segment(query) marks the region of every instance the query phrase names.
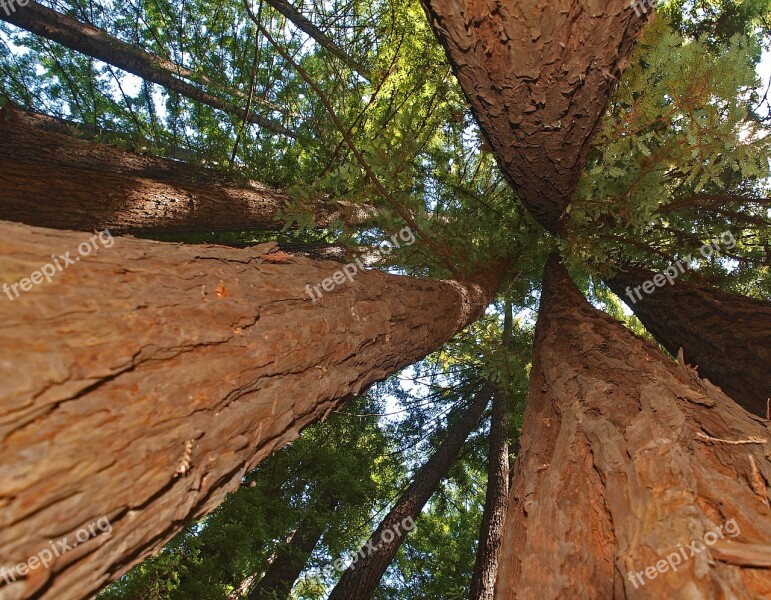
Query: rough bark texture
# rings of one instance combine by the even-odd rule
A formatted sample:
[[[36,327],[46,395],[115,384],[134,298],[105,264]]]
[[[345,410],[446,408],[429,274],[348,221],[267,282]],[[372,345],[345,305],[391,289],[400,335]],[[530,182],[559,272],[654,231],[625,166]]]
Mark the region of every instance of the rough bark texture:
[[[479,124],[505,175],[538,221],[551,232],[559,231],[559,221],[574,192],[588,156],[591,139],[598,128],[612,92],[644,21],[637,17],[628,0],[525,0],[517,2],[501,0],[422,0],[430,21],[447,54]]]
[[[304,517],[288,544],[278,550],[277,554],[262,578],[248,595],[248,600],[272,600],[287,599],[294,585],[311,556],[314,549],[319,542],[324,532],[325,526],[322,515],[331,514],[337,504],[337,500],[330,500],[327,505],[326,512],[320,515],[315,510]]]
[[[296,134],[282,125],[252,113],[247,115],[244,109],[228,102],[180,78],[194,76],[193,72],[113,37],[103,30],[81,22],[69,16],[50,9],[33,0],[28,0],[28,4],[15,6],[15,10],[7,11],[0,10],[1,19],[32,33],[51,40],[71,49],[82,53],[174,91],[184,96],[258,125],[272,132],[294,138]]]
[[[505,520],[508,504],[509,480],[508,408],[507,395],[499,389],[493,394],[489,447],[487,489],[479,542],[471,585],[470,600],[492,600],[494,596],[494,589],[499,563]]]
[[[341,60],[355,71],[368,80],[370,77],[366,67],[354,59],[341,48],[328,36],[317,27],[291,4],[285,0],[266,0],[268,4],[292,22],[295,26],[313,39],[322,47]]]
[[[699,379],[692,369],[668,360],[657,349],[587,303],[559,263],[551,259],[546,271],[536,332],[528,405],[512,489],[496,593],[496,599],[647,599],[652,598],[759,599],[771,596],[771,571],[757,560],[758,545],[771,555],[771,514],[767,485],[771,477],[769,428],[708,382]],[[681,548],[687,553],[676,571],[656,572],[656,565]],[[628,573],[639,573],[648,567],[655,576],[633,584]],[[724,539],[705,546],[705,534],[720,529]],[[696,540],[705,548],[691,557],[686,545]],[[740,532],[735,538],[725,532],[734,518]]]
[[[606,281],[609,286],[633,311],[658,342],[675,356],[682,347],[685,362],[696,366],[700,376],[721,387],[723,391],[749,411],[765,418],[768,399],[771,395],[771,302],[732,294],[721,290],[676,279],[673,286],[666,283],[649,294],[639,289],[640,300],[633,290],[647,281],[652,281],[656,273],[638,268],[629,268]]]
[[[348,567],[327,600],[366,600],[372,597],[383,575],[393,560],[408,532],[400,526],[406,519],[416,520],[425,505],[449,470],[468,436],[477,425],[492,394],[492,387],[486,384],[474,399],[469,409],[449,428],[447,436],[429,460],[416,474],[412,483],[383,520],[358,554],[359,558]],[[394,534],[390,540],[383,536],[388,532]]]
[[[46,116],[9,109],[0,113],[0,219],[23,222],[30,225],[61,229],[88,230],[109,228],[112,233],[152,233],[167,232],[204,233],[213,231],[276,230],[284,226],[280,213],[292,199],[287,193],[258,183],[238,184],[221,175],[179,162],[126,152],[104,144],[83,140],[56,132],[59,124]],[[317,224],[324,227],[337,218],[352,224],[362,223],[376,214],[375,209],[338,201],[333,203],[318,201],[308,207],[316,216]]]
[[[19,281],[53,260],[52,253],[75,262],[12,300],[0,295],[0,382],[0,566],[8,569],[47,547],[49,540],[72,536],[83,526],[104,516],[112,521],[113,535],[92,538],[56,559],[47,570],[39,566],[3,590],[5,600],[34,597],[65,599],[85,598],[158,549],[186,523],[211,511],[262,458],[298,437],[300,430],[376,382],[431,352],[480,315],[499,284],[501,273],[491,273],[477,284],[426,280],[364,270],[312,302],[305,290],[341,269],[339,264],[294,257],[269,257],[258,246],[247,250],[169,244],[118,237],[112,246],[81,255],[90,234],[58,231],[0,222],[0,272],[5,283]]]

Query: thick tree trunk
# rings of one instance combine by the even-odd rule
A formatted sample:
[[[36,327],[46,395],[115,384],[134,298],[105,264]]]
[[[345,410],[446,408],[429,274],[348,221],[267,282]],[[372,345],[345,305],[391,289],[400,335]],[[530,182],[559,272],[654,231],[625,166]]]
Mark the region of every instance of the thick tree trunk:
[[[35,226],[79,230],[108,229],[113,233],[154,233],[165,232],[204,233],[213,231],[276,230],[284,226],[280,213],[292,199],[287,193],[255,183],[239,184],[221,175],[176,161],[134,154],[104,144],[87,141],[55,132],[59,125],[48,117],[5,108],[0,115],[0,219],[18,221]],[[315,214],[318,226],[326,226],[336,218],[357,225],[375,216],[375,209],[343,202],[327,203],[319,200],[308,207]]]
[[[0,382],[0,566],[8,569],[49,546],[49,540],[68,538],[71,543],[82,527],[105,516],[112,524],[112,535],[94,537],[11,583],[4,598],[83,598],[118,577],[160,547],[186,523],[211,511],[262,458],[297,438],[301,429],[373,384],[430,353],[481,314],[497,288],[502,272],[491,272],[477,283],[444,282],[363,271],[337,285],[331,278],[322,296],[311,301],[306,290],[341,269],[338,263],[265,255],[258,246],[247,250],[179,245],[125,238],[109,243],[106,238],[0,222],[0,274],[9,285],[0,298]]]
[[[665,282],[660,288],[653,283],[655,277],[663,280],[664,276],[644,269],[628,268],[606,281],[609,286],[633,311],[658,342],[675,356],[682,347],[685,362],[696,366],[700,376],[721,387],[723,391],[749,411],[760,416],[766,416],[767,401],[771,395],[771,302],[732,294],[721,290],[676,279],[672,286]],[[649,280],[653,293],[647,293],[639,288]]]
[[[473,577],[471,583],[470,600],[492,600],[494,596],[494,589],[499,562],[505,520],[508,504],[509,480],[508,408],[507,396],[502,390],[496,390],[493,396],[489,445],[488,470],[486,497]]]
[[[335,509],[338,500],[332,500],[327,503],[326,512],[319,513],[315,510],[304,517],[288,544],[277,551],[277,555],[261,579],[248,595],[248,600],[279,600],[288,598],[294,585],[311,556],[314,549],[319,542],[325,530],[324,515],[329,515]]]
[[[525,0],[518,2],[463,0],[422,0],[428,16],[470,103],[477,120],[505,175],[538,221],[551,232],[558,232],[560,219],[574,192],[591,148],[590,141],[599,127],[610,96],[644,22],[636,14],[628,0],[561,0],[557,1]]]
[[[365,600],[372,597],[383,575],[393,560],[398,550],[421,511],[449,470],[468,436],[477,425],[492,394],[492,387],[487,383],[476,396],[468,410],[448,430],[447,436],[430,459],[417,473],[413,481],[356,556],[355,561],[346,570],[327,600]]]
[[[746,598],[767,598],[771,592],[771,572],[767,564],[771,549],[771,514],[767,484],[771,479],[769,428],[685,365],[673,363],[652,346],[588,304],[559,263],[552,259],[546,269],[537,328],[527,410],[512,489],[496,592],[496,599],[551,599]]]
[[[295,133],[279,124],[252,113],[247,115],[244,109],[228,102],[180,78],[196,76],[193,72],[113,37],[103,30],[80,22],[73,18],[50,9],[33,0],[27,0],[29,4],[16,6],[14,11],[0,11],[1,19],[25,30],[102,61],[148,81],[155,83],[184,96],[258,125],[270,131],[293,138],[297,137]]]
[[[269,5],[288,19],[299,29],[316,41],[317,43],[346,64],[365,79],[369,80],[370,76],[365,66],[354,59],[341,48],[328,36],[318,28],[291,4],[285,0],[266,0]]]

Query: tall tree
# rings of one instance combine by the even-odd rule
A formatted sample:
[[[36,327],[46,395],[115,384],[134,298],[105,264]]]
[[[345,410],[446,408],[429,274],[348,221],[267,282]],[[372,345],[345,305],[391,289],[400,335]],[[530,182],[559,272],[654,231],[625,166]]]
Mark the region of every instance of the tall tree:
[[[320,518],[319,514],[314,510],[306,515],[293,533],[290,541],[285,545],[279,548],[276,555],[264,575],[248,594],[248,600],[275,600],[279,598],[288,598],[291,590],[307,563],[314,549],[321,539],[326,525]],[[333,511],[338,502],[336,498],[328,498],[325,510],[320,514],[325,515]]]
[[[750,412],[765,417],[771,390],[768,371],[771,360],[771,302],[729,293],[722,290],[677,279],[670,285],[664,274],[629,266],[606,281],[611,289],[630,306],[640,320],[661,345],[675,356],[682,347],[685,362],[696,367],[701,377],[708,379]],[[671,277],[671,271],[664,271]]]
[[[509,413],[508,396],[510,382],[508,377],[504,377],[505,387],[496,389],[493,395],[489,440],[488,467],[488,474],[484,509],[469,600],[492,600],[498,568],[505,520],[508,504],[508,495],[510,482],[508,417]],[[507,301],[504,308],[504,322],[502,346],[504,353],[510,351],[512,327],[512,305]]]
[[[501,565],[496,586],[496,598],[673,598],[689,596],[751,598],[766,597],[771,590],[771,570],[768,565],[771,513],[767,486],[771,473],[767,450],[770,429],[684,365],[671,362],[649,343],[631,334],[619,323],[589,305],[555,256],[547,264],[542,290],[525,423],[511,494]]]
[[[0,433],[4,454],[0,500],[4,508],[0,547],[18,562],[34,554],[50,540],[49,523],[62,523],[61,536],[70,536],[86,523],[107,516],[113,524],[113,536],[89,540],[87,552],[69,552],[11,585],[24,597],[40,591],[62,598],[83,597],[120,575],[171,537],[184,523],[215,508],[248,470],[271,452],[297,438],[301,429],[375,382],[431,352],[481,314],[498,286],[502,271],[496,267],[476,283],[442,282],[364,271],[347,282],[339,264],[265,253],[260,247],[243,250],[193,247],[122,238],[104,248],[83,233],[56,231],[0,222],[0,263],[7,278],[20,280],[20,296],[0,302],[4,334],[15,360],[0,362],[1,379],[10,383],[0,393]],[[306,291],[326,279],[322,297],[312,301]],[[34,333],[40,321],[47,323],[47,333]],[[43,284],[42,270],[54,274]],[[82,249],[92,243],[100,249]]]
[[[329,596],[329,600],[346,600],[350,598],[367,599],[371,597],[410,529],[404,522],[413,524],[441,481],[446,475],[464,443],[477,424],[493,392],[493,387],[486,383],[478,393],[465,413],[448,429],[447,436],[428,462],[417,472],[412,483],[381,522],[346,570]]]
[[[287,192],[254,182],[242,183],[227,175],[177,161],[130,153],[107,145],[57,133],[60,124],[47,116],[12,109],[7,105],[0,112],[0,167],[5,175],[0,181],[0,219],[23,222],[34,226],[87,231],[108,228],[113,234],[170,232],[203,233],[215,231],[278,230],[286,224],[285,216],[291,214],[296,203]],[[359,224],[376,214],[375,209],[340,201],[327,203],[321,200],[309,202],[305,210],[311,213],[317,226],[325,226],[336,220],[352,225]]]
[[[0,19],[58,43],[73,50],[80,52],[154,83],[161,85],[182,95],[260,126],[272,132],[290,137],[296,137],[295,133],[282,125],[271,121],[253,112],[247,114],[246,110],[184,80],[182,76],[193,77],[191,71],[115,38],[104,31],[46,7],[33,0],[28,0],[24,6],[15,7],[15,10],[0,11]]]
[[[645,21],[638,18],[627,0],[612,0],[604,4],[590,0],[552,3],[530,0],[514,4],[496,0],[483,5],[467,1],[448,3],[441,0],[422,0],[423,5],[471,106],[477,121],[505,176],[538,221],[552,233],[558,232],[563,214],[576,189],[591,148],[590,141],[599,128],[611,94]]]

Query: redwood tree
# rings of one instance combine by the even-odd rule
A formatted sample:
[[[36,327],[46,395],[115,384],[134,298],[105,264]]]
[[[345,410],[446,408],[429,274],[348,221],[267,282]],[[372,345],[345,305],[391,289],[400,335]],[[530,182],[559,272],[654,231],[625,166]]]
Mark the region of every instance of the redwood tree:
[[[770,595],[771,513],[767,483],[771,477],[768,453],[770,428],[747,412],[690,368],[670,361],[649,343],[633,335],[620,324],[591,306],[582,296],[563,267],[553,257],[547,266],[542,289],[526,416],[512,489],[501,566],[496,586],[496,598],[583,599],[606,598],[761,598]],[[686,553],[675,571],[664,572],[667,558],[681,549]],[[698,552],[685,548],[696,539]]]
[[[670,285],[662,275],[643,269],[630,267],[620,271],[607,282],[613,291],[625,301],[658,342],[675,356],[682,347],[685,362],[697,367],[700,376],[721,387],[725,393],[749,411],[765,418],[768,400],[771,396],[771,381],[767,375],[771,362],[771,302],[733,294],[714,288],[677,279]],[[644,285],[654,289],[650,294],[640,288]],[[662,286],[654,285],[654,277],[657,284],[664,280]]]
[[[248,113],[241,107],[186,81],[181,77],[196,77],[193,72],[117,39],[100,29],[80,22],[69,16],[50,9],[33,0],[27,0],[24,6],[14,6],[14,10],[0,10],[0,19],[58,43],[66,47],[100,60],[151,82],[156,83],[189,98],[239,117],[275,133],[294,138],[296,134],[282,125],[271,121],[253,112]]]
[[[201,233],[216,231],[277,230],[286,224],[282,214],[291,212],[292,197],[284,191],[254,182],[240,183],[229,176],[180,162],[127,152],[101,143],[83,140],[57,132],[61,129],[59,122],[46,116],[17,110],[7,106],[0,113],[0,209],[0,218],[42,227],[81,230],[109,228],[113,234],[170,232]],[[375,209],[340,201],[326,203],[322,199],[305,204],[319,226],[329,225],[335,218],[352,225],[361,223],[374,216]]]
[[[502,272],[495,268],[475,283],[442,282],[365,271],[311,301],[305,289],[340,271],[340,264],[266,253],[259,246],[244,250],[166,244],[123,237],[107,248],[96,238],[97,250],[77,250],[91,244],[88,233],[56,231],[0,222],[0,269],[8,281],[21,280],[20,296],[0,301],[5,354],[0,363],[0,440],[3,450],[0,483],[2,565],[8,569],[47,546],[50,539],[72,538],[84,526],[105,516],[112,524],[112,536],[98,536],[55,559],[47,569],[39,566],[9,586],[13,597],[79,598],[92,593],[159,548],[187,522],[212,510],[262,458],[298,437],[300,430],[375,382],[430,353],[482,313],[496,289]],[[62,268],[46,282],[36,270],[49,263],[55,270],[52,253]]]
[[[364,600],[371,598],[409,531],[404,522],[414,524],[421,511],[451,467],[464,443],[477,424],[494,391],[491,385],[487,384],[482,387],[465,413],[448,429],[447,436],[429,460],[416,474],[412,483],[381,522],[346,570],[329,596],[329,600],[347,600],[353,598]]]

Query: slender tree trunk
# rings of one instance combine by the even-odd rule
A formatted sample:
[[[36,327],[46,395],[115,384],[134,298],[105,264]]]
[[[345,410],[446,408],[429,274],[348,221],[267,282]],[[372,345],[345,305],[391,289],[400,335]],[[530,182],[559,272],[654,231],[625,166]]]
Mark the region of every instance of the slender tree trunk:
[[[31,225],[61,229],[88,230],[109,228],[112,233],[133,233],[238,231],[247,229],[278,230],[285,224],[280,215],[292,199],[287,193],[255,183],[239,184],[216,172],[203,170],[180,162],[129,153],[104,144],[83,140],[55,132],[59,124],[46,116],[5,108],[0,115],[0,219],[19,221]],[[329,225],[335,218],[357,225],[375,216],[375,209],[343,202],[327,203],[320,200],[309,204],[319,226]]]
[[[292,22],[295,26],[313,39],[321,46],[338,58],[360,75],[369,81],[370,77],[367,68],[354,59],[348,54],[329,37],[317,27],[291,4],[285,0],[266,0],[268,4]]]
[[[451,467],[465,441],[473,429],[477,426],[492,393],[492,387],[488,383],[475,397],[470,407],[449,429],[445,439],[431,458],[417,473],[413,481],[356,556],[356,560],[348,567],[327,600],[365,600],[372,597],[383,575],[393,560],[398,550],[421,511]]]
[[[493,394],[488,461],[488,474],[486,497],[470,595],[470,600],[492,600],[500,556],[504,525],[508,504],[509,480],[508,405],[508,395],[499,389]]]
[[[651,345],[587,303],[560,264],[551,258],[544,278],[521,451],[517,459],[495,598],[500,599],[548,599],[765,598],[771,594],[771,572],[768,568],[771,534],[771,514],[767,484],[771,477],[769,429],[685,365],[673,363]]]
[[[766,416],[767,402],[771,394],[771,302],[728,293],[721,290],[676,279],[673,285],[666,284],[659,288],[653,284],[654,277],[664,279],[662,275],[643,269],[629,268],[606,281],[610,288],[629,305],[640,320],[661,345],[675,356],[682,347],[685,361],[696,366],[700,376],[721,387],[723,391],[749,411],[760,416]],[[646,293],[639,288],[650,280],[653,293]]]
[[[301,429],[387,376],[427,355],[480,315],[498,287],[502,272],[490,272],[477,283],[442,282],[362,270],[311,300],[306,291],[341,270],[338,263],[268,255],[258,246],[246,250],[169,244],[129,238],[107,238],[0,222],[0,272],[7,284],[0,297],[0,449],[0,567],[10,568],[49,546],[49,540],[68,538],[71,543],[79,529],[105,516],[112,524],[111,536],[98,535],[9,584],[8,598],[84,598],[159,549],[186,523],[211,511],[262,458],[297,438]]]
[[[33,0],[27,0],[29,4],[16,6],[14,11],[0,11],[1,19],[25,30],[58,43],[72,50],[80,52],[192,99],[258,125],[272,132],[294,138],[296,134],[282,125],[252,113],[247,115],[244,109],[228,102],[180,78],[194,76],[192,71],[115,38],[103,30],[80,22],[69,16],[50,9]]]
[[[576,188],[591,148],[590,141],[599,127],[611,94],[644,23],[636,14],[628,0],[553,2],[533,0],[475,2],[471,0],[421,0],[439,40],[443,45],[477,120],[505,175],[538,221],[550,231],[557,233],[562,215]]]
[[[316,509],[304,517],[288,544],[279,549],[275,558],[268,568],[265,574],[248,595],[248,600],[274,600],[287,599],[294,585],[310,558],[313,551],[323,535],[325,528],[324,517],[332,513],[339,502],[335,498],[326,502],[326,511],[320,514]]]

